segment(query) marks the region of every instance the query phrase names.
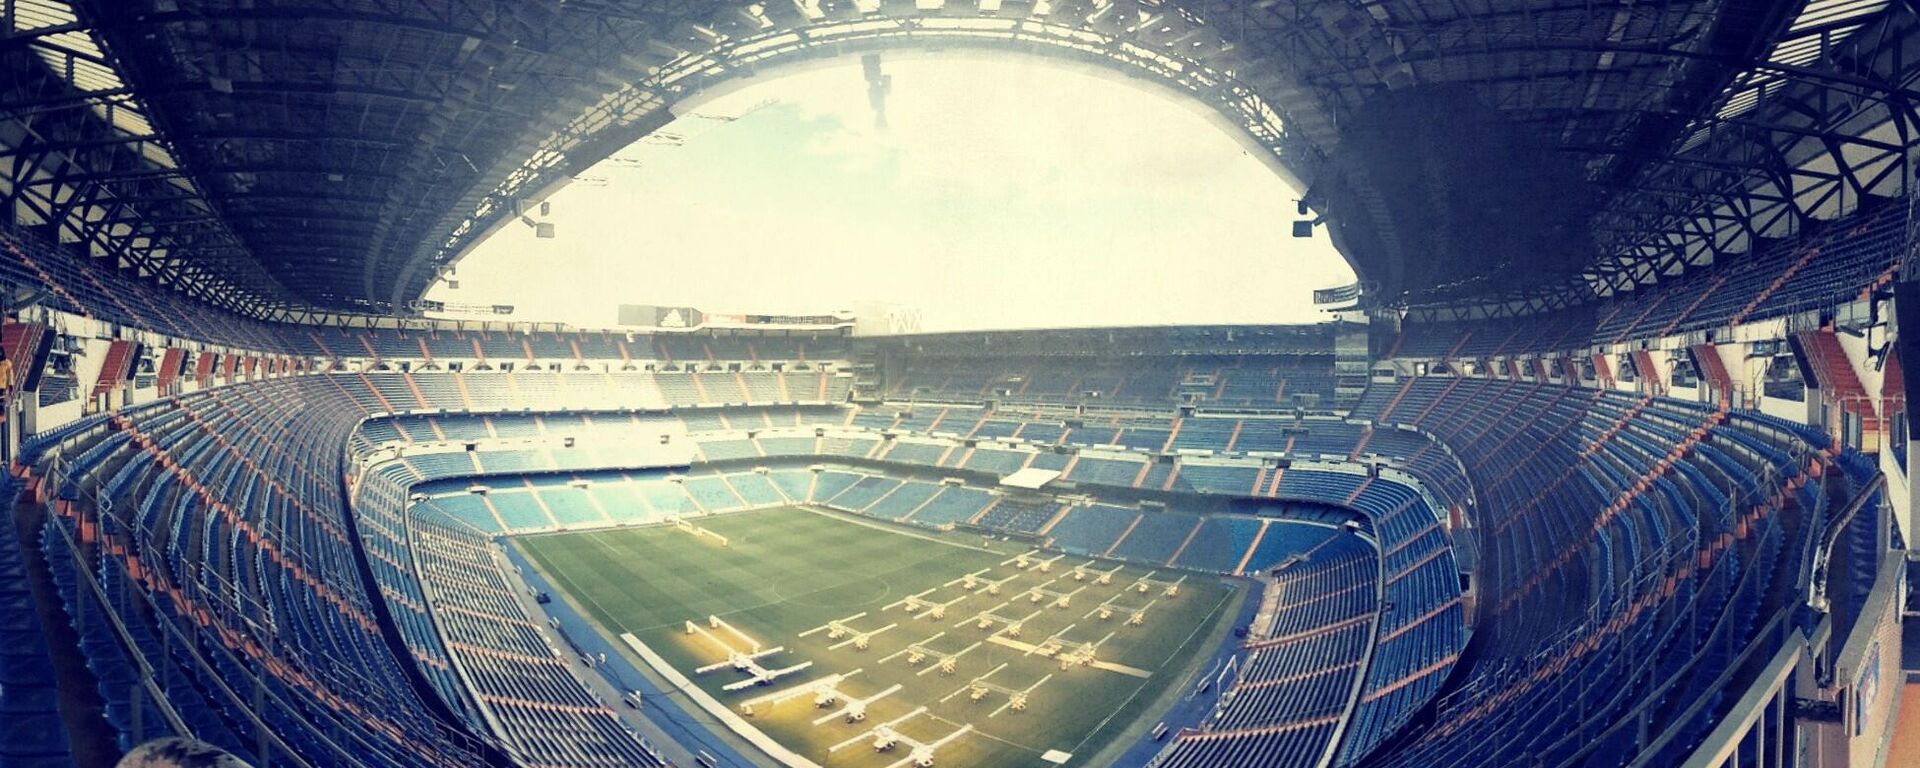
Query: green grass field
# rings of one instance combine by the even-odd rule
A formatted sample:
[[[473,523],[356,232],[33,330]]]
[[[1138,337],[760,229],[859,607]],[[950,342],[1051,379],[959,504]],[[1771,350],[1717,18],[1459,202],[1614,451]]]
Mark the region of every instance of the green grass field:
[[[1143,575],[1170,583],[1182,574],[1127,565],[1106,585],[1074,579],[1073,567],[1090,561],[1069,556],[1051,565],[1051,573],[1020,569],[1005,555],[815,511],[780,509],[696,518],[694,523],[729,538],[728,546],[670,527],[543,535],[515,540],[544,573],[612,636],[630,632],[728,707],[838,673],[853,675],[838,686],[844,700],[821,710],[810,695],[754,711],[751,722],[765,733],[818,764],[836,766],[894,766],[908,759],[908,745],[876,755],[869,731],[924,706],[927,710],[891,726],[907,738],[928,743],[971,723],[974,730],[936,749],[939,766],[1035,766],[1047,749],[1073,753],[1073,765],[1086,765],[1103,747],[1150,725],[1156,700],[1186,678],[1221,636],[1238,603],[1238,590],[1214,577],[1189,574],[1176,597],[1129,589]],[[787,649],[760,662],[771,670],[811,660],[813,667],[766,685],[726,693],[721,686],[747,677],[729,667],[696,676],[694,668],[726,660],[723,644],[745,645],[722,629],[710,637],[685,631],[689,619],[704,626],[708,615],[717,615],[764,646]],[[1056,636],[1071,643],[1097,642],[1096,662],[1129,670],[1064,665],[1030,649]],[[851,699],[872,696],[896,685],[901,689],[869,704],[863,723],[834,718],[815,724]],[[986,610],[1022,622],[1019,638],[978,627],[974,617]],[[871,633],[867,650],[815,628],[865,612],[846,624],[857,633]],[[956,657],[952,674],[943,674],[934,656],[910,665],[906,650],[913,644]],[[928,608],[910,612],[899,601],[927,590],[926,600],[949,604],[937,621]],[[1029,601],[1034,586],[1072,595],[1067,608]],[[970,699],[971,680],[987,674],[995,686],[981,702]],[[1011,710],[1007,690],[1030,688],[1026,710]],[[985,570],[973,592],[952,581]],[[1094,611],[1111,598],[1117,611],[1104,621]],[[1126,625],[1137,607],[1146,607],[1143,626]],[[983,584],[989,579],[1009,579],[993,596]]]

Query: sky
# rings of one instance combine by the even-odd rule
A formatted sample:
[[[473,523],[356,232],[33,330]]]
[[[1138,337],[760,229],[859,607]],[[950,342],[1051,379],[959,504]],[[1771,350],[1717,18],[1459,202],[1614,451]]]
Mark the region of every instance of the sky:
[[[891,84],[880,128],[858,57],[763,78],[691,108],[661,133],[617,153],[547,199],[556,237],[537,240],[531,228],[510,223],[457,264],[458,289],[438,284],[427,298],[463,305],[512,304],[516,321],[557,321],[590,328],[615,327],[618,304],[684,305],[721,313],[816,313],[881,302],[917,309],[923,331],[1213,323],[1297,323],[1328,319],[1311,305],[1311,290],[1351,283],[1354,275],[1318,228],[1310,240],[1291,237],[1296,192],[1225,130],[1164,90],[1025,57],[883,56]]]

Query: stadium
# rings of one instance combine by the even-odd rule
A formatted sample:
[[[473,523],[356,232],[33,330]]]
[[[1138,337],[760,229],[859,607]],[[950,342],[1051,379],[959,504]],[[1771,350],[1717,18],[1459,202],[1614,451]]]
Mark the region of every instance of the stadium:
[[[0,0],[0,454],[13,525],[0,525],[0,766],[1118,766],[1122,768],[1847,767],[1920,765],[1920,596],[1907,542],[1914,534],[1902,325],[1920,322],[1920,4],[1890,0],[760,0]],[[864,141],[911,141],[915,71],[963,81],[1007,61],[1094,79],[1185,115],[1279,195],[1185,161],[1122,164],[1138,116],[1011,140],[1118,170],[1026,215],[1097,245],[1042,240],[1002,271],[996,229],[963,215],[1022,213],[939,191],[925,205],[955,218],[882,242],[889,221],[820,219],[922,187],[815,189],[767,175],[766,192],[807,208],[725,220],[770,198],[691,185],[766,159],[750,148],[829,121],[778,106],[801,74],[850,72]],[[1224,208],[1176,226],[1172,199],[1208,191],[1251,215],[1261,243],[1319,244],[1346,281],[1314,286],[1299,260],[1219,243],[1165,247],[1153,230],[1227,228]],[[789,249],[750,273],[676,279],[712,255],[666,247],[676,217]],[[804,311],[692,299],[600,306],[600,295],[738,296],[761,284],[845,287],[862,308]],[[922,321],[881,277],[987,313],[1053,311],[1036,327]],[[1047,177],[1019,154],[951,150],[939,179]],[[1099,112],[1100,103],[1044,105],[1036,82],[985,84],[1034,111]],[[1169,307],[1186,288],[1206,310],[1177,323],[1092,313]],[[616,197],[626,230],[565,218],[595,196]],[[612,195],[624,178],[674,173],[679,192]],[[614,242],[624,272],[564,272]],[[468,299],[491,279],[521,283],[523,303]],[[794,165],[865,150],[795,140]],[[521,310],[592,304],[595,324]],[[946,97],[936,121],[988,106]],[[1111,201],[1165,203],[1164,217]]]

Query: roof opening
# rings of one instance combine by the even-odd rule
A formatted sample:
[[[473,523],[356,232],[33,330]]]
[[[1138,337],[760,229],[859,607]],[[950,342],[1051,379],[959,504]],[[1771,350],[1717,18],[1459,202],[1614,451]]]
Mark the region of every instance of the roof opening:
[[[1204,323],[1291,323],[1326,319],[1311,303],[1312,290],[1350,284],[1355,274],[1320,232],[1301,240],[1293,235],[1297,192],[1198,107],[1135,83],[1037,58],[889,54],[837,60],[757,81],[683,111],[676,121],[600,163],[476,247],[428,296],[456,313],[513,304],[515,319],[565,322],[584,327],[613,327],[619,304],[689,306],[720,312],[816,313],[866,309],[876,303],[918,311],[922,330]]]

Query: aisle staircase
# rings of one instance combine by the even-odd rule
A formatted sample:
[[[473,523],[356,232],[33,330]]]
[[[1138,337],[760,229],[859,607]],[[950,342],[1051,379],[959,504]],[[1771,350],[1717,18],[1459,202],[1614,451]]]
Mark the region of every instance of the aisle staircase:
[[[107,394],[120,384],[128,379],[133,361],[135,343],[127,340],[113,340],[109,346],[93,390],[95,396]]]
[[[1884,425],[1875,406],[1831,327],[1813,331],[1803,331],[1793,335],[1814,373],[1824,398],[1829,405],[1858,418],[1860,422],[1860,450],[1864,452],[1878,452]]]

